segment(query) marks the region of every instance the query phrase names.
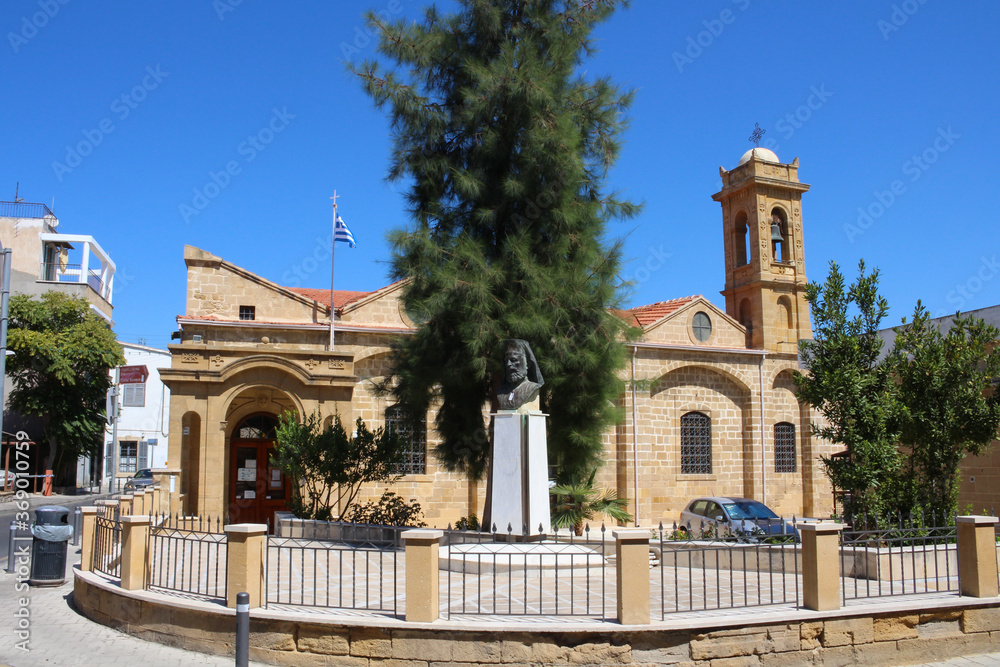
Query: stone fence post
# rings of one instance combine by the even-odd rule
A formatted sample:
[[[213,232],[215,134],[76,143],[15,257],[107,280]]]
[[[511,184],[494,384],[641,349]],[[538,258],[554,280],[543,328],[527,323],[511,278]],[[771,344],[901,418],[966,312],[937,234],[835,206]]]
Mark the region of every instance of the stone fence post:
[[[81,507],[82,519],[80,542],[81,552],[81,571],[92,571],[93,565],[93,555],[96,530],[96,524],[97,506],[85,506]]]
[[[650,530],[641,528],[613,530],[612,534],[616,541],[616,574],[617,596],[617,614],[619,622],[624,625],[648,625],[650,621],[650,587],[649,548]]]
[[[158,484],[155,484],[150,487],[148,492],[151,503],[148,512],[155,515],[162,514],[160,507],[160,489]]]
[[[121,516],[132,515],[132,511],[134,496],[131,494],[122,494],[118,500],[119,508],[119,515]]]
[[[133,492],[133,509],[132,513],[136,515],[146,515],[151,514],[147,505],[147,492],[144,488]]]
[[[251,609],[262,606],[266,592],[265,573],[265,551],[267,543],[267,524],[235,524],[224,526],[227,537],[227,607],[235,608],[238,593],[245,592],[249,594],[249,602]]]
[[[841,608],[840,571],[840,535],[844,525],[839,523],[801,523],[796,526],[801,535],[802,555],[803,603],[806,608],[818,611],[834,610]]]
[[[147,580],[148,564],[147,546],[150,521],[150,517],[143,515],[121,516],[121,588],[125,590],[134,590],[143,589]]]
[[[180,468],[154,468],[152,472],[153,478],[160,489],[159,504],[154,507],[154,513],[171,514],[181,511],[179,478],[181,474]]]
[[[430,529],[415,529],[402,532],[401,537],[405,546],[406,606],[406,621],[415,622],[433,622],[439,618],[439,551],[440,541],[443,536],[443,531]]]
[[[1000,592],[998,588],[997,546],[994,528],[1000,519],[987,516],[958,516],[957,521],[957,548],[959,563],[959,578],[961,594],[973,597],[997,597]]]

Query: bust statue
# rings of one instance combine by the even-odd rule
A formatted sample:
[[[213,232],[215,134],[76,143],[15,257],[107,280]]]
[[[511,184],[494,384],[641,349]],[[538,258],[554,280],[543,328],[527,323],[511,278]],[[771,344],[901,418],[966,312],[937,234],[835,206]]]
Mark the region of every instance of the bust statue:
[[[536,399],[540,388],[544,383],[539,367],[528,342],[520,339],[509,339],[504,342],[504,354],[503,358],[504,380],[497,389],[497,400],[501,410],[516,410]]]

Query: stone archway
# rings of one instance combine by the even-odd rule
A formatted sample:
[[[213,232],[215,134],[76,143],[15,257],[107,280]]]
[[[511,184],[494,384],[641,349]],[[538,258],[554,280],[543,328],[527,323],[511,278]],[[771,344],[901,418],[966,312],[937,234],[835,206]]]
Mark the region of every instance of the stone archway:
[[[226,459],[228,468],[225,478],[225,496],[230,521],[236,523],[267,523],[274,526],[274,512],[288,510],[291,491],[289,481],[280,469],[271,465],[270,461],[275,443],[275,430],[280,415],[286,411],[295,411],[296,405],[292,398],[283,391],[266,386],[244,388],[232,398],[227,409]]]

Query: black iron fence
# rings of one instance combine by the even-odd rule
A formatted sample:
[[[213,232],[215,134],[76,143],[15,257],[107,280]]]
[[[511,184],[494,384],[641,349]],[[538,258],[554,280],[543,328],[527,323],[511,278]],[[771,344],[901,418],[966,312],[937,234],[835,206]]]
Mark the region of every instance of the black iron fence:
[[[527,538],[510,531],[504,532],[446,531],[441,549],[445,555],[441,576],[447,577],[444,609],[448,618],[458,615],[585,616],[603,620],[615,613],[616,597],[613,545],[608,549],[608,530],[602,525],[599,530],[587,527],[577,536],[572,530]]]
[[[116,507],[106,507],[103,514],[99,511],[95,520],[95,529],[93,559],[93,569],[109,576],[120,578],[121,574],[121,525],[118,519]]]
[[[398,539],[400,528],[371,531],[372,541],[357,539],[347,542],[285,537],[267,537],[266,606],[275,605],[309,606],[371,611],[399,615],[402,611],[402,600],[404,596],[403,558]],[[388,533],[394,533],[396,537],[385,540]]]
[[[841,566],[843,601],[866,598],[936,592],[955,592],[959,591],[957,537],[954,517],[912,514],[877,518],[866,516],[849,518],[841,540]]]
[[[651,543],[654,559],[652,603],[654,614],[658,601],[661,620],[671,613],[782,604],[799,606],[802,581],[801,552],[795,520],[773,531],[733,531],[710,524],[678,526],[674,523],[672,530],[660,524]]]
[[[148,588],[185,593],[219,599],[226,599],[227,585],[228,537],[221,529],[221,521],[216,522],[214,532],[212,521],[175,520],[172,524],[167,516],[153,517],[149,533],[148,551],[149,557]]]

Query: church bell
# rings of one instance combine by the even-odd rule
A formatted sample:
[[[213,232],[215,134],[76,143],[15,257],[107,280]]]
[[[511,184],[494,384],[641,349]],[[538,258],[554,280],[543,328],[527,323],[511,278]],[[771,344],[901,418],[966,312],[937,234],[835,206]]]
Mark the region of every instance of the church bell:
[[[783,242],[783,238],[781,232],[780,223],[776,221],[773,221],[771,227],[771,238],[772,242]]]

